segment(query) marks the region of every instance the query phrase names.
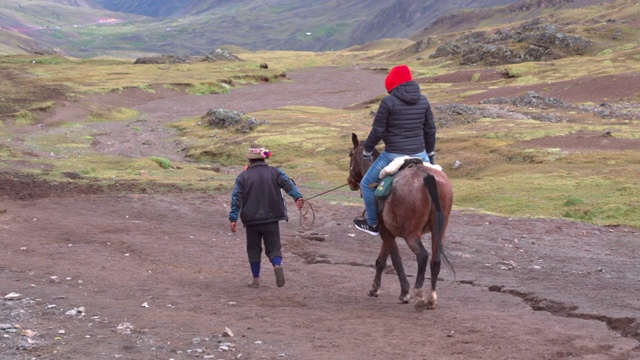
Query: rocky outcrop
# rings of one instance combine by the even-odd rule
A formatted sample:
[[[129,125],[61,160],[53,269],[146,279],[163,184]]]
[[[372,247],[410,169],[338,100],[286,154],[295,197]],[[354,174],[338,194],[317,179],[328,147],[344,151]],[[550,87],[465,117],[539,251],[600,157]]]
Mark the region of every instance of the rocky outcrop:
[[[253,130],[262,124],[267,123],[263,121],[262,122],[253,117],[249,116],[237,111],[224,109],[211,109],[201,118],[210,126],[216,128],[229,128],[234,129],[238,132],[247,133]]]
[[[546,23],[541,19],[536,19],[514,28],[500,29],[493,32],[479,31],[466,34],[439,46],[430,58],[459,57],[461,65],[485,65],[489,66],[520,63],[530,61],[550,61],[570,56],[583,55],[592,47],[593,42],[578,36],[569,35],[562,32],[554,25]]]
[[[242,59],[228,51],[217,48],[206,55],[203,58],[204,61],[214,62],[217,61],[242,61]]]
[[[142,57],[135,60],[134,64],[178,64],[196,62],[201,62],[205,61],[209,62],[226,61],[243,61],[242,59],[228,51],[220,49],[216,49],[203,56],[179,55],[162,55],[151,57]]]
[[[142,57],[135,60],[134,64],[177,64],[188,63],[192,62],[193,57],[186,55],[159,55],[161,56],[147,57]]]

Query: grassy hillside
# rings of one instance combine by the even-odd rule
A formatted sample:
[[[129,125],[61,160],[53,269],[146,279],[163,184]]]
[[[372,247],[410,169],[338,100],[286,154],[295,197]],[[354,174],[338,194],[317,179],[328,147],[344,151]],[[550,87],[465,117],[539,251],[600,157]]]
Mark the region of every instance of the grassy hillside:
[[[56,52],[79,57],[92,51],[92,46],[101,41],[100,36],[89,36],[85,34],[95,34],[96,29],[116,23],[100,22],[105,19],[117,18],[118,22],[141,21],[141,17],[124,14],[116,14],[106,11],[98,10],[85,6],[71,6],[63,1],[32,0],[28,2],[12,0],[7,0],[0,3],[0,48],[4,48],[0,53],[0,55],[42,52]],[[100,54],[92,53],[93,57]]]
[[[109,183],[112,179],[174,183],[196,190],[230,189],[234,177],[228,172],[202,171],[203,166],[236,166],[242,162],[242,148],[253,141],[267,143],[279,156],[276,162],[312,194],[344,183],[347,173],[351,131],[363,136],[368,132],[378,99],[343,110],[314,107],[286,107],[249,114],[268,122],[249,134],[209,128],[198,118],[175,118],[165,126],[179,130],[179,140],[187,145],[186,157],[165,170],[146,158],[112,156],[95,150],[92,144],[96,137],[87,124],[125,122],[131,130],[143,133],[145,116],[127,107],[94,109],[83,121],[46,124],[47,132],[39,130],[46,118],[63,100],[133,88],[142,93],[166,88],[187,95],[189,89],[205,84],[223,83],[246,87],[265,77],[278,82],[278,75],[294,69],[358,64],[373,67],[388,67],[403,61],[409,64],[422,88],[434,106],[439,123],[437,152],[438,160],[454,183],[456,208],[512,216],[561,217],[605,225],[631,225],[640,229],[640,89],[633,87],[640,75],[640,40],[637,33],[640,10],[629,1],[622,0],[612,4],[552,14],[574,33],[589,37],[597,45],[586,55],[545,62],[532,62],[494,66],[460,66],[455,59],[429,57],[436,49],[435,44],[413,53],[414,42],[378,42],[341,51],[326,52],[246,51],[237,54],[246,61],[171,65],[137,66],[126,60],[108,59],[81,60],[54,56],[13,56],[0,58],[0,91],[3,95],[4,116],[0,127],[0,173],[24,172],[56,180],[92,183]],[[518,105],[510,102],[479,104],[483,100],[501,97],[508,100],[534,90],[552,100],[552,95],[560,98],[555,103]],[[436,45],[460,34],[431,35]],[[325,199],[347,203],[353,198],[334,193]],[[69,180],[68,173],[82,174],[82,178]],[[606,79],[616,79],[617,86],[607,86]],[[276,65],[267,69],[259,69],[262,62]],[[618,92],[623,84],[629,85],[627,92]],[[569,146],[570,139],[577,139],[578,145]],[[49,153],[65,155],[50,158]],[[149,174],[141,180],[141,171]]]

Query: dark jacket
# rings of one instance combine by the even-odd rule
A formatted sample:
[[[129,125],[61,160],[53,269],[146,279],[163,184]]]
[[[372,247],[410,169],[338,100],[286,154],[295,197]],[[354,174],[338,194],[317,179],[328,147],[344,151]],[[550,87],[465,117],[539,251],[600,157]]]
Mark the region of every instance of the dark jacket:
[[[391,90],[390,94],[383,98],[380,104],[373,123],[372,128],[364,144],[364,149],[370,153],[378,143],[383,139],[386,152],[409,155],[419,153],[424,150],[428,153],[434,152],[436,139],[436,127],[433,113],[430,105],[425,96],[421,94],[419,86],[415,81],[408,81],[397,86]]]
[[[281,188],[295,200],[303,197],[293,182],[283,171],[278,168],[269,166],[265,161],[256,161],[251,163],[249,167],[238,176],[232,194],[231,210],[229,216],[231,222],[237,221],[239,215],[244,225],[249,225],[276,222],[280,220],[288,220],[286,204],[282,195]]]

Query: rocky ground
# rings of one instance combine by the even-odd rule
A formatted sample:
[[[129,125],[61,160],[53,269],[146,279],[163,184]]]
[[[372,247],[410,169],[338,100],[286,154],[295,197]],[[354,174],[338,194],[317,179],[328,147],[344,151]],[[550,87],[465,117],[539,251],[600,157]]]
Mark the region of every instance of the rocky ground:
[[[290,221],[281,224],[287,286],[277,289],[272,271],[263,268],[263,286],[255,290],[246,286],[250,273],[245,254],[244,230],[230,234],[227,217],[230,194],[182,192],[170,187],[150,188],[141,196],[133,184],[119,184],[99,189],[43,182],[36,178],[5,173],[0,176],[0,359],[399,359],[640,359],[640,266],[640,236],[636,228],[602,227],[555,219],[507,218],[454,210],[445,241],[456,272],[442,271],[438,291],[438,308],[419,313],[410,305],[398,304],[399,284],[391,267],[383,277],[380,298],[367,297],[381,240],[356,231],[350,222],[363,209],[327,203],[321,197],[311,200],[315,220],[311,225],[311,213],[292,212]],[[226,108],[247,112],[295,104],[342,108],[372,99],[381,94],[384,74],[358,69],[317,69],[289,74],[293,82],[262,84],[234,90],[226,95],[198,96],[137,92],[90,97],[82,104],[70,102],[44,122],[48,125],[73,116],[84,117],[87,104],[132,107],[150,115],[149,127],[186,116],[202,115],[210,108]],[[137,148],[126,137],[126,129],[113,125],[101,139],[100,150],[117,155],[127,152],[142,156],[176,153],[160,145],[174,134],[156,131],[158,148]],[[587,149],[602,137],[581,134],[572,142],[566,138],[538,140]],[[416,274],[414,256],[400,244],[407,273]],[[570,98],[527,87],[508,96],[523,96],[529,91],[571,102]],[[632,148],[638,144],[608,140],[612,147]],[[340,188],[342,196],[355,198],[359,195]],[[300,184],[306,197],[314,193]]]

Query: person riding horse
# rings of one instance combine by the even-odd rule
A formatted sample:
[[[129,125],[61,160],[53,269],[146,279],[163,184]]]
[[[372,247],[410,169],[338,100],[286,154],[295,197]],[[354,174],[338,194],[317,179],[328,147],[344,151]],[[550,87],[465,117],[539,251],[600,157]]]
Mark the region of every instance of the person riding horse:
[[[408,165],[402,170],[394,173],[390,188],[380,212],[378,226],[382,243],[378,257],[375,262],[375,272],[374,280],[368,293],[369,297],[379,297],[382,275],[386,268],[387,259],[391,256],[392,264],[401,283],[400,302],[407,303],[410,299],[410,285],[403,266],[396,238],[403,238],[408,246],[415,254],[418,267],[415,278],[414,293],[416,310],[434,309],[437,301],[436,287],[443,262],[453,273],[455,279],[455,272],[444,248],[445,235],[453,203],[453,191],[451,183],[447,176],[439,165],[428,165],[419,159],[399,157],[382,171],[385,173],[393,171],[397,165]],[[352,148],[349,153],[350,158],[348,184],[352,191],[360,190],[360,184],[371,163],[363,161],[362,155],[364,142],[360,142],[356,134],[352,133]],[[423,287],[427,263],[430,265],[431,279],[431,290],[426,297]],[[422,234],[431,233],[431,260],[429,263],[429,253],[422,240]]]
[[[436,126],[430,103],[425,96],[421,94],[419,85],[413,80],[410,68],[404,64],[393,67],[385,79],[385,86],[389,94],[382,99],[374,119],[370,133],[364,143],[364,149],[361,155],[366,162],[373,163],[360,182],[366,213],[365,219],[354,219],[354,227],[375,237],[379,234],[378,223],[378,209],[372,184],[379,182],[380,172],[396,158],[404,156],[416,157],[435,165]],[[374,162],[373,155],[374,147],[382,140],[386,148]]]

